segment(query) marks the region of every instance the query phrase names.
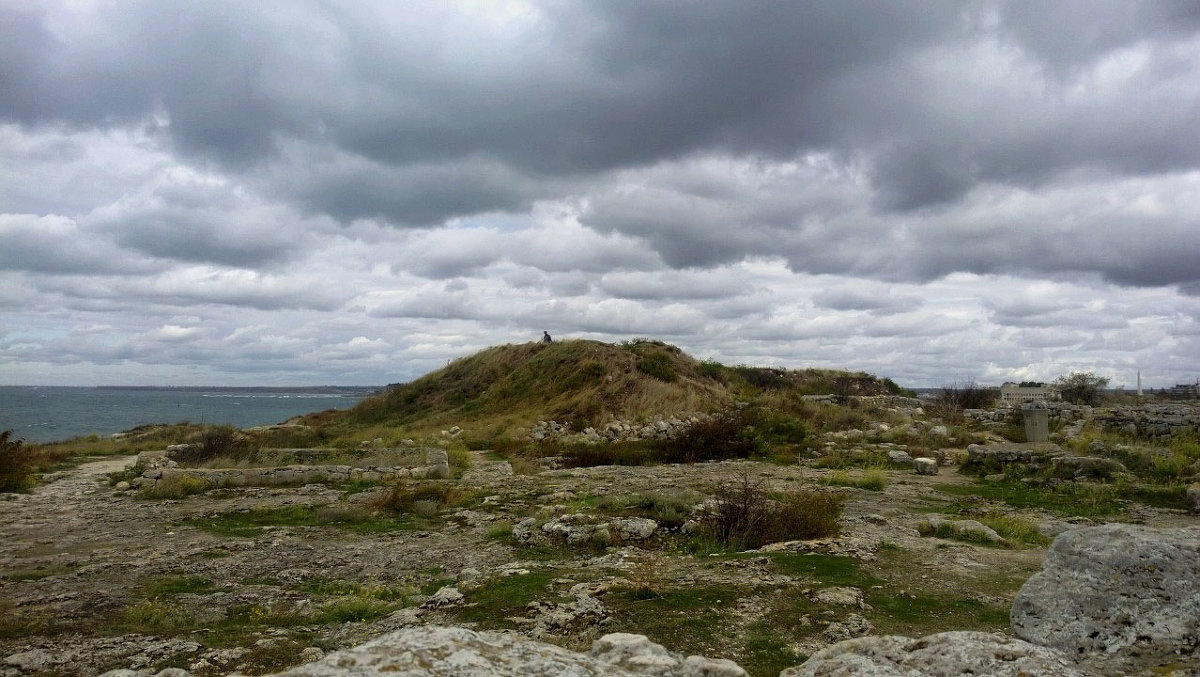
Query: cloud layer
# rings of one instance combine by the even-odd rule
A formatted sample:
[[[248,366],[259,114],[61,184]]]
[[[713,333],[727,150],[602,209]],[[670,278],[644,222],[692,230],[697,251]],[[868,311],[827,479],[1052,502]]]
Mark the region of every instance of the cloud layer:
[[[649,334],[726,362],[867,369],[919,387],[959,380],[1049,379],[1069,369],[1092,369],[1130,384],[1137,368],[1156,386],[1195,378],[1200,369],[1200,13],[1192,1],[837,3],[520,1],[386,2],[23,2],[0,0],[0,379],[9,383],[380,383],[404,380],[482,346],[554,335],[620,339]]]

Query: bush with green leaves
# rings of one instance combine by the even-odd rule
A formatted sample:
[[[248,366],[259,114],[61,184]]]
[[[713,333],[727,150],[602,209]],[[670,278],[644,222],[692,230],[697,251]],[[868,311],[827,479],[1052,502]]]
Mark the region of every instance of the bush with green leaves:
[[[19,492],[26,491],[34,485],[36,480],[36,464],[32,450],[24,444],[22,439],[12,439],[13,430],[0,431],[0,492]]]
[[[1060,394],[1063,400],[1073,404],[1090,405],[1095,406],[1100,404],[1104,390],[1109,382],[1108,378],[1098,376],[1091,372],[1074,372],[1060,377],[1053,384]]]

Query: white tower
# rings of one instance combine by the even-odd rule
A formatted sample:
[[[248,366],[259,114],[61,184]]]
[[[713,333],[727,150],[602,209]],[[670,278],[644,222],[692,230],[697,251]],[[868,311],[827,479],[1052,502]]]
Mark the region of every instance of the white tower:
[[[1137,394],[1139,397],[1143,396],[1142,383],[1141,381],[1140,368],[1137,372]]]

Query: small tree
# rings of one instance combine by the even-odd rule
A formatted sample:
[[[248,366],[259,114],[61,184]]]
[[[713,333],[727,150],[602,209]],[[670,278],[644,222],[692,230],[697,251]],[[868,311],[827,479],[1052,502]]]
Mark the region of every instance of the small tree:
[[[1074,404],[1096,405],[1100,403],[1102,392],[1109,382],[1108,378],[1098,376],[1091,372],[1075,372],[1059,377],[1054,383],[1064,401]]]

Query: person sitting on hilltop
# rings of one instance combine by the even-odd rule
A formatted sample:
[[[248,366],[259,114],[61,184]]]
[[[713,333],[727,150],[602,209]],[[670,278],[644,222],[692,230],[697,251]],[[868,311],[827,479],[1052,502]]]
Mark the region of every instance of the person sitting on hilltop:
[[[545,343],[551,343],[552,341],[551,335],[546,331],[543,332],[543,337],[542,341]]]

